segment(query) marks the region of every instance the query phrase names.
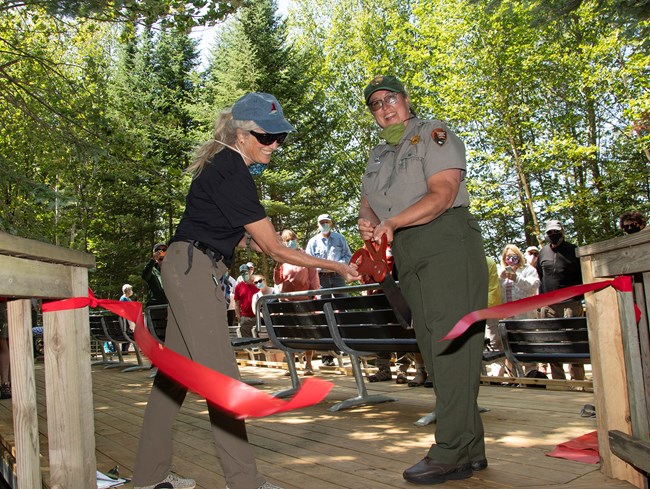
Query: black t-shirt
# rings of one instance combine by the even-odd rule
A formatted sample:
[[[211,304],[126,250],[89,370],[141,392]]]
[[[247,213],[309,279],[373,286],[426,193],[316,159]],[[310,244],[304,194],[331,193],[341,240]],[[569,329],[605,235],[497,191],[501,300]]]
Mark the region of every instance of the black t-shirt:
[[[239,154],[229,148],[225,148],[207,162],[199,176],[192,181],[186,200],[186,207],[172,240],[192,240],[199,241],[224,255],[224,261],[228,266],[232,261],[234,249],[245,233],[243,226],[266,217],[266,213],[259,200],[256,187],[248,168]]]
[[[537,265],[537,270],[541,281],[540,288],[540,293],[548,292],[574,285],[582,284],[581,268],[579,258],[575,255],[576,245],[563,241],[557,248],[552,249],[550,245],[546,245],[540,250]]]

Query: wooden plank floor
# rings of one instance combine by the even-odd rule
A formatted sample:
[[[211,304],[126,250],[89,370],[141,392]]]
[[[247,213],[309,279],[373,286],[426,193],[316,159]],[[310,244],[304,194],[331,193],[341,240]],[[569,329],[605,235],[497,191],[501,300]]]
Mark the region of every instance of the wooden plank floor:
[[[259,469],[269,480],[287,489],[390,489],[416,487],[405,482],[401,476],[403,470],[421,459],[434,439],[435,425],[417,427],[412,423],[434,408],[433,389],[412,388],[392,382],[368,385],[372,392],[382,391],[398,397],[399,401],[334,413],[326,411],[327,407],[356,393],[352,377],[321,373],[320,376],[334,382],[334,389],[322,404],[305,409],[248,422],[249,439],[255,448]],[[548,457],[544,454],[560,443],[594,430],[596,419],[579,417],[580,408],[586,403],[593,403],[593,393],[493,386],[481,386],[480,405],[491,410],[482,415],[485,427],[489,468],[464,481],[447,482],[444,488],[570,488],[574,489],[631,488],[630,484],[604,477],[597,466]],[[95,366],[93,372],[96,440],[98,469],[104,472],[119,464],[121,476],[131,477],[141,421],[152,381],[148,371],[122,372],[118,369],[105,369]],[[175,472],[195,478],[200,489],[224,488],[225,484],[212,441],[205,401],[190,393],[175,423]],[[265,381],[261,389],[272,392],[288,387],[291,381],[277,368],[241,367],[245,378],[257,377]],[[47,429],[45,417],[43,363],[36,365],[41,453],[47,454]],[[0,434],[7,440],[11,439],[11,401],[0,401]],[[47,471],[45,467],[43,476],[47,486]]]

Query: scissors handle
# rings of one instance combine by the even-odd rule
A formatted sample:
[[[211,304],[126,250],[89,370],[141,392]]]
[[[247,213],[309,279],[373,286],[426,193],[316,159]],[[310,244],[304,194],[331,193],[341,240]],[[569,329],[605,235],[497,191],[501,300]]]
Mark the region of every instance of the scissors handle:
[[[387,240],[385,234],[379,247],[380,248],[376,248],[374,243],[370,240],[365,241],[366,247],[356,251],[351,258],[350,263],[356,263],[358,272],[363,274],[370,275],[377,283],[381,283],[385,278],[388,271],[388,266],[386,260],[386,256]]]

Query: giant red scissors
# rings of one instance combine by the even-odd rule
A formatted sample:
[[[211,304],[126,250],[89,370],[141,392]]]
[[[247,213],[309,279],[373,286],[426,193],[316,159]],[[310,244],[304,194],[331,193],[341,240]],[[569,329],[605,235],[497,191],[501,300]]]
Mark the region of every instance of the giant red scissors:
[[[387,237],[383,234],[381,242],[378,246],[371,240],[365,240],[365,247],[356,251],[351,258],[350,263],[356,264],[359,273],[371,276],[380,286],[400,323],[407,329],[411,327],[411,310],[399,287],[393,278],[388,267],[386,255],[387,245]]]

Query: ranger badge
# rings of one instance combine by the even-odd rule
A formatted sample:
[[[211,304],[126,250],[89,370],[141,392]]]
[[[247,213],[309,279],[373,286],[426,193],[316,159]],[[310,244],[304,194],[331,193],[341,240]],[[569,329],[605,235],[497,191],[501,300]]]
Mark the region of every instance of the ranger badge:
[[[436,142],[440,146],[444,145],[447,140],[447,134],[445,130],[441,128],[437,128],[432,131],[431,136],[435,143]]]

